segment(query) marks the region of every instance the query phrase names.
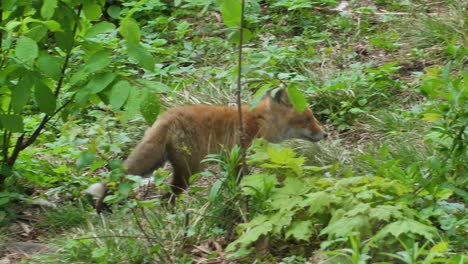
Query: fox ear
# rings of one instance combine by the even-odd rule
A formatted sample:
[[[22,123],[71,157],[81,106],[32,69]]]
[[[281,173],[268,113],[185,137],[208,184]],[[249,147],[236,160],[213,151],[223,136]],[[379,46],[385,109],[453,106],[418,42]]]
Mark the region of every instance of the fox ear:
[[[271,97],[273,102],[279,104],[281,104],[287,106],[292,106],[292,105],[289,99],[286,89],[277,89],[279,90],[274,90],[270,93],[270,97]]]

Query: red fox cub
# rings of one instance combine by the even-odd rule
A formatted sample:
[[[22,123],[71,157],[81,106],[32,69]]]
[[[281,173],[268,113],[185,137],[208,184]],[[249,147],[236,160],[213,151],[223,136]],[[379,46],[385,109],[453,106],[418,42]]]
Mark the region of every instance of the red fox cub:
[[[231,148],[238,143],[238,116],[236,107],[195,105],[191,106],[178,107],[170,109],[159,117],[157,121],[146,131],[144,137],[129,156],[124,163],[126,174],[144,176],[151,173],[155,169],[163,165],[165,161],[170,162],[174,170],[171,187],[174,194],[179,194],[187,188],[187,183],[190,176],[201,171],[200,164],[207,154],[218,153],[226,148]],[[295,110],[290,102],[286,90],[278,90],[274,96],[269,94],[265,96],[255,109],[249,111],[247,106],[243,106],[243,122],[246,144],[250,145],[254,138],[262,138],[271,142],[278,142],[288,139],[298,138],[313,141],[318,141],[328,136],[324,132],[308,107],[301,113]]]

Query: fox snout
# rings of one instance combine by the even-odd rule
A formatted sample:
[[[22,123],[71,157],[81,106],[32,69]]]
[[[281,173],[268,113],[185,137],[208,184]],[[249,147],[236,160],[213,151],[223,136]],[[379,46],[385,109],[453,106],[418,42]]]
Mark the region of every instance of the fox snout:
[[[328,134],[323,132],[320,132],[316,133],[312,133],[311,136],[308,137],[309,140],[315,142],[319,141],[328,137]]]

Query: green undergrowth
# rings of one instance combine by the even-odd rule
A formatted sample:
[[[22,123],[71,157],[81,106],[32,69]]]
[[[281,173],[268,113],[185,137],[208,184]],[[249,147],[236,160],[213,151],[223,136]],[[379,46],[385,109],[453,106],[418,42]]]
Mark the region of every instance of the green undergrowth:
[[[346,1],[350,5],[339,11],[340,1],[246,1],[246,26],[251,35],[244,47],[243,102],[247,104],[267,90],[282,87],[294,87],[303,91],[316,116],[331,137],[316,143],[294,140],[275,145],[258,140],[249,151],[249,174],[241,180],[238,173],[239,148],[205,158],[206,170],[191,178],[192,187],[172,206],[158,196],[169,188],[166,183],[171,170],[159,169],[154,173],[149,198],[138,196],[134,190],[142,184],[140,178],[124,176],[121,163],[158,115],[173,106],[189,104],[233,105],[236,101],[237,54],[235,29],[224,26],[220,1],[148,1],[57,1],[71,12],[81,7],[78,2],[100,8],[88,8],[81,17],[72,48],[66,50],[71,59],[63,79],[64,88],[57,99],[57,107],[71,100],[62,113],[47,124],[35,143],[22,151],[0,194],[0,224],[10,224],[23,210],[15,210],[38,198],[54,200],[58,208],[44,210],[36,227],[48,234],[33,238],[59,249],[55,254],[33,257],[32,263],[205,263],[215,261],[230,263],[314,263],[317,258],[333,263],[466,263],[467,198],[467,125],[468,119],[466,4],[462,1]],[[53,1],[6,1],[1,6],[5,23],[0,25],[3,43],[11,46],[12,60],[0,59],[2,72],[0,76],[2,146],[11,154],[20,127],[26,135],[32,135],[49,109],[41,100],[41,92],[29,87],[34,96],[13,104],[13,119],[20,117],[24,126],[3,125],[5,113],[11,114],[10,103],[23,97],[11,94],[7,84],[24,89],[19,68],[50,88],[58,82],[57,60],[65,58],[60,34],[49,32],[43,24],[48,14],[47,8],[40,10],[41,2],[53,6]],[[109,180],[112,193],[108,199],[111,211],[96,216],[92,207],[93,201],[83,192],[90,184]],[[38,60],[14,45],[22,35],[31,38],[39,50]],[[72,27],[61,15],[52,13],[49,19]],[[116,91],[121,89],[133,91],[126,97]],[[49,72],[44,60],[53,62]],[[53,21],[48,26],[55,30]]]

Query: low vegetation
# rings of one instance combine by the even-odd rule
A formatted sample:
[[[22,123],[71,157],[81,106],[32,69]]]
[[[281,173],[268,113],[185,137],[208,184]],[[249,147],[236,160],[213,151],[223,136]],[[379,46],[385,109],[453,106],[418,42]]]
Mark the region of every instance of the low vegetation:
[[[408,1],[398,0],[348,1],[320,0],[246,1],[243,81],[243,102],[254,104],[266,90],[292,87],[300,89],[330,136],[317,144],[296,140],[273,144],[257,139],[248,151],[249,174],[239,179],[240,148],[205,157],[207,169],[191,178],[192,186],[171,206],[159,196],[168,189],[169,166],[155,171],[150,184],[123,173],[121,162],[160,113],[173,106],[188,104],[234,104],[236,90],[238,29],[234,21],[239,15],[239,1],[174,1],[152,0],[140,1],[42,0],[28,1],[2,0],[0,7],[0,145],[2,152],[0,159],[0,240],[5,241],[0,250],[12,261],[22,260],[31,263],[461,263],[467,262],[467,235],[468,93],[466,11],[465,1]],[[94,200],[86,194],[86,187],[104,180],[108,182],[112,193],[106,199],[109,209],[98,216],[93,210]],[[25,240],[47,244],[53,252],[25,256],[11,255],[8,243]]]

